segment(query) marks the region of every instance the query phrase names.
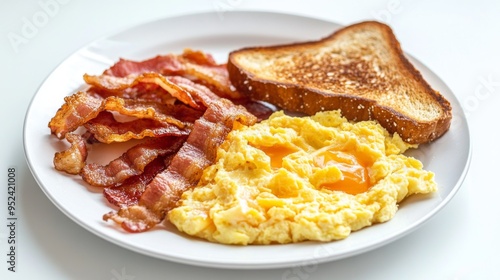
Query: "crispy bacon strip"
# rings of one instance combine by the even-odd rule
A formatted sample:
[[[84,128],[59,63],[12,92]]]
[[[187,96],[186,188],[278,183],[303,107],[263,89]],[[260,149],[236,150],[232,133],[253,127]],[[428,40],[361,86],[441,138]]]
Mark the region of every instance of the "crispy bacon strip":
[[[144,118],[153,119],[162,123],[169,124],[174,124],[180,128],[184,128],[187,124],[172,116],[175,112],[172,107],[164,104],[160,104],[156,102],[150,102],[141,100],[129,99],[124,99],[112,96],[107,98],[103,101],[102,108],[103,110],[114,111],[126,116],[130,116],[140,118]]]
[[[226,66],[225,64],[220,65],[208,66],[189,63],[184,64],[184,75],[188,75],[194,77],[194,81],[201,83],[206,86],[210,88],[220,96],[231,99],[236,99],[243,98],[243,95],[237,91],[231,84],[229,78]]]
[[[141,62],[122,60],[98,76],[85,75],[84,78],[90,88],[70,96],[49,123],[50,131],[60,139],[65,138],[71,143],[70,149],[59,154],[58,164],[67,172],[80,173],[85,181],[92,185],[104,187],[104,194],[109,202],[121,207],[119,211],[103,215],[104,220],[112,220],[131,232],[145,231],[162,221],[169,210],[174,207],[184,191],[197,184],[205,168],[214,162],[217,148],[236,123],[251,124],[268,116],[274,110],[244,97],[231,86],[225,64],[217,64],[211,55],[186,49],[183,54],[160,56]],[[155,140],[137,145],[106,165],[86,164],[86,153],[85,138],[89,143],[97,141],[107,143],[155,136]],[[72,132],[83,125],[87,130],[83,136],[77,136]],[[162,140],[173,142],[158,144]],[[233,103],[223,97],[231,99]]]
[[[217,64],[212,56],[203,52],[186,49],[182,55],[174,55],[170,54],[163,56],[158,56],[154,58],[139,62],[121,59],[120,61],[104,72],[104,75],[98,76],[85,75],[84,77],[87,83],[96,87],[97,91],[121,95],[130,94],[130,89],[134,88],[138,91],[150,92],[156,90],[155,85],[168,91],[168,81],[173,82],[190,92],[192,99],[184,95],[185,99],[179,99],[188,104],[193,105],[193,102],[202,103],[206,106],[207,102],[200,98],[198,91],[206,92],[208,89],[201,89],[200,84],[205,86],[222,97],[228,98],[235,103],[243,105],[260,120],[265,119],[276,110],[268,107],[259,102],[253,101],[242,95],[233,88],[229,80],[227,69],[225,64]],[[216,98],[210,92],[209,99]],[[199,87],[193,92],[189,91],[194,87]],[[161,75],[174,75],[176,76],[163,77]],[[190,84],[187,78],[194,82]],[[202,96],[207,97],[206,93]]]
[[[211,103],[221,98],[215,94],[208,88],[200,84],[198,84],[188,79],[178,76],[173,76],[168,78],[191,95],[196,102],[201,105],[205,107],[209,107]]]
[[[56,135],[59,139],[63,139],[67,133],[75,130],[84,123],[93,118],[99,113],[103,98],[86,91],[80,91],[72,95],[64,98],[65,102],[56,113],[56,114],[51,120],[48,125],[51,130],[51,133]]]
[[[142,173],[147,165],[158,157],[162,157],[176,153],[184,142],[187,136],[181,137],[169,137],[153,138],[148,141],[136,145],[128,150],[118,158],[112,161],[105,166],[93,163],[88,164],[84,166],[81,172],[82,179],[90,185],[100,187],[111,187],[116,186],[131,177]]]
[[[56,169],[57,170],[76,175],[80,173],[82,169],[85,165],[88,153],[85,141],[79,134],[68,133],[65,138],[71,145],[67,150],[60,152],[56,152],[53,161],[53,163]]]
[[[108,144],[114,142],[125,142],[132,139],[142,139],[148,137],[181,136],[186,136],[190,133],[190,128],[186,127],[182,129],[172,124],[164,124],[152,119],[137,119],[126,122],[117,122],[111,113],[107,111],[103,111],[95,118],[84,124],[84,126],[88,132],[92,134],[93,138],[99,142]]]
[[[168,211],[174,207],[184,191],[195,186],[201,177],[203,170],[215,161],[217,148],[224,140],[227,135],[232,129],[236,122],[248,125],[254,124],[257,119],[241,106],[236,106],[228,100],[220,99],[213,102],[207,109],[202,118],[195,122],[193,129],[187,140],[173,159],[167,169],[157,175],[146,188],[137,205],[122,208],[117,212],[111,212],[102,216],[105,221],[110,219],[119,224],[126,230],[130,232],[141,232],[146,231],[162,221]]]
[[[201,110],[206,106],[205,99],[216,99],[220,98],[207,88],[188,79],[180,76],[164,76],[159,73],[144,73],[137,76],[117,77],[106,75],[95,76],[85,75],[84,78],[87,83],[95,88],[100,92],[106,91],[113,95],[120,96],[127,92],[130,89],[141,85],[148,84],[150,88],[155,89],[154,86],[164,89],[166,94],[169,94],[190,107]]]
[[[105,110],[116,112],[126,116],[154,119],[157,121],[168,124],[173,124],[180,128],[184,128],[187,124],[171,116],[171,109],[166,105],[154,102],[131,99],[125,99],[115,96],[111,96],[104,99],[88,91],[81,91],[65,98],[65,102],[48,124],[52,133],[62,140],[67,133],[75,130],[92,119],[98,116],[99,113]]]
[[[210,54],[202,51],[190,49],[191,48],[186,48],[180,56],[181,57],[186,60],[192,63],[199,64],[197,65],[212,66],[217,66],[218,64],[215,60],[213,56]]]
[[[130,75],[137,75],[150,72],[160,73],[165,75],[180,74],[182,71],[182,61],[180,60],[178,55],[170,54],[165,55],[159,55],[155,57],[142,61],[135,61],[124,59],[119,59],[119,61],[108,69],[102,74],[118,77],[126,77]]]
[[[173,76],[165,77],[157,73],[147,73],[139,76],[120,78],[102,75],[100,76],[93,76],[87,75],[85,76],[88,83],[93,85],[99,92],[105,92],[109,91],[108,95],[113,94],[124,95],[124,91],[142,84],[150,83],[151,86],[156,85],[160,88],[165,89],[169,89],[168,83],[172,83],[179,87],[183,93],[178,97],[185,98],[184,102],[188,102],[187,105],[194,106],[194,108],[200,108],[207,107],[212,100],[220,98],[214,94],[210,89],[202,85],[180,76]],[[243,106],[260,120],[267,119],[276,109],[265,105],[260,102],[251,100],[247,98],[230,99],[230,100]],[[157,93],[159,89],[154,89]],[[173,90],[174,93],[178,91]]]
[[[108,187],[104,188],[103,193],[104,197],[112,204],[119,207],[124,207],[137,204],[146,187],[153,179],[157,174],[161,172],[169,165],[173,155],[171,155],[165,158],[161,156],[157,158],[147,165],[142,174],[127,178],[119,187]]]
[[[184,76],[190,76],[195,82],[200,83],[208,87],[222,97],[232,100],[243,98],[244,96],[240,93],[231,85],[228,74],[226,64],[218,64],[210,54],[201,51],[197,51],[190,49],[185,49],[181,56],[181,60],[183,62],[183,71],[180,73]]]
[[[187,77],[198,83],[205,85],[222,97],[228,98],[232,100],[241,98],[244,96],[237,91],[231,85],[225,64],[217,64],[213,57],[209,54],[199,51],[195,51],[187,48],[181,55],[177,55],[169,54],[156,57],[142,61],[134,61],[121,59],[114,65],[104,72],[105,75],[120,77],[126,77],[130,75],[139,75],[144,73],[153,72],[165,75],[177,75]]]

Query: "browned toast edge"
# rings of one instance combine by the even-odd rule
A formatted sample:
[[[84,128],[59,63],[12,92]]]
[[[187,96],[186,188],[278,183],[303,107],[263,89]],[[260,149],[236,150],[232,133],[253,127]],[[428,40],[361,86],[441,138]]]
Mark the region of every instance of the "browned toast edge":
[[[340,109],[343,115],[348,119],[353,121],[376,120],[391,133],[398,133],[407,143],[418,144],[430,142],[440,137],[449,129],[451,122],[451,105],[441,94],[431,88],[421,74],[405,56],[391,28],[385,24],[373,21],[365,21],[338,30],[331,35],[319,40],[271,46],[257,47],[248,47],[237,50],[231,52],[227,64],[230,80],[237,90],[252,97],[253,99],[266,101],[287,110],[312,115],[319,111]],[[302,45],[316,44],[321,41],[333,39],[344,31],[361,24],[376,24],[383,28],[389,42],[397,53],[401,63],[422,86],[429,95],[438,102],[443,110],[443,115],[434,122],[419,122],[401,114],[392,108],[380,105],[373,100],[347,94],[328,94],[314,89],[298,86],[292,83],[279,83],[257,78],[252,74],[237,66],[232,59],[234,53],[250,50],[255,51],[261,49],[277,49]]]

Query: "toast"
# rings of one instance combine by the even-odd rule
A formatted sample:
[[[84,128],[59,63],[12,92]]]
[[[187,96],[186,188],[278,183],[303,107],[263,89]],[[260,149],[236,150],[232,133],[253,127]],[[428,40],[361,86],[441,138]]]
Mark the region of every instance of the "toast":
[[[398,133],[404,141],[414,144],[420,144],[432,141],[443,135],[450,127],[452,115],[450,103],[427,83],[417,69],[408,61],[390,27],[382,23],[371,21],[367,21],[345,27],[318,41],[301,42],[283,45],[256,47],[249,47],[233,51],[229,55],[227,66],[230,80],[237,90],[256,100],[266,101],[291,112],[302,113],[312,115],[319,111],[340,109],[345,118],[353,121],[376,120],[391,133]]]

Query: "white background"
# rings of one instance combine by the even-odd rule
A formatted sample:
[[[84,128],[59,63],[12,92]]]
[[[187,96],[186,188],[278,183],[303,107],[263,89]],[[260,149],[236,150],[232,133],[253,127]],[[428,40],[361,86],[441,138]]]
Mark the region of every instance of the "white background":
[[[17,175],[18,253],[17,273],[7,271],[7,226],[0,223],[0,279],[280,279],[500,279],[500,223],[498,217],[500,211],[497,163],[500,153],[497,144],[500,101],[500,1],[411,1],[399,0],[361,1],[273,1],[224,0],[185,1],[89,0],[58,0],[58,9],[48,14],[41,4],[56,0],[40,0],[6,1],[0,2],[0,68],[1,114],[0,179],[3,183],[0,192],[0,220],[7,221],[7,169],[15,166]],[[33,179],[25,161],[22,142],[22,130],[25,113],[31,99],[39,86],[55,67],[76,50],[95,40],[141,23],[169,16],[202,11],[224,12],[231,10],[260,10],[285,12],[330,20],[342,24],[348,24],[367,19],[378,19],[391,25],[405,50],[421,61],[446,82],[461,102],[467,115],[472,135],[473,157],[469,173],[459,192],[447,206],[416,231],[384,247],[353,257],[316,266],[263,270],[230,270],[203,268],[167,262],[138,254],[109,243],[82,228],[64,215],[48,200]],[[13,34],[21,35],[27,21],[34,22],[41,13],[48,15],[22,43],[11,41]]]

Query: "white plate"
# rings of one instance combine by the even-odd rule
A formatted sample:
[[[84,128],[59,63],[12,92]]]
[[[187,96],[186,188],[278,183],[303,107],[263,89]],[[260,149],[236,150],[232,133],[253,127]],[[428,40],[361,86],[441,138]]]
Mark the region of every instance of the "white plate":
[[[440,139],[429,145],[423,146],[411,153],[423,161],[425,168],[435,172],[440,191],[435,195],[430,197],[412,197],[401,204],[399,211],[393,220],[354,233],[345,240],[327,243],[308,242],[299,244],[243,247],[220,245],[190,238],[173,230],[153,230],[139,234],[127,234],[101,219],[102,215],[110,211],[101,193],[86,187],[78,177],[67,176],[54,170],[52,162],[54,153],[62,148],[61,143],[51,136],[47,124],[63,102],[63,98],[84,85],[82,78],[83,73],[98,74],[121,58],[144,59],[163,53],[180,52],[187,47],[203,50],[213,54],[218,61],[225,62],[228,51],[246,46],[283,43],[301,40],[314,40],[328,35],[340,26],[331,22],[291,15],[259,12],[223,12],[189,15],[159,20],[128,29],[115,35],[95,42],[81,49],[69,57],[56,68],[41,86],[32,101],[26,115],[24,131],[24,147],[29,166],[36,180],[49,199],[64,213],[84,228],[107,240],[136,252],[166,260],[202,266],[232,268],[272,268],[299,265],[307,265],[336,260],[371,250],[393,241],[414,230],[435,214],[452,199],[464,179],[470,161],[471,151],[469,131],[462,108],[450,89],[434,74],[416,59],[410,58],[431,85],[438,90],[453,104],[453,120],[451,129]]]

